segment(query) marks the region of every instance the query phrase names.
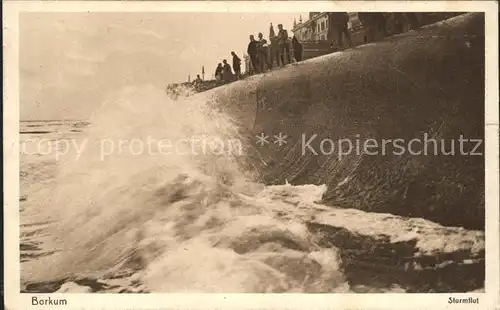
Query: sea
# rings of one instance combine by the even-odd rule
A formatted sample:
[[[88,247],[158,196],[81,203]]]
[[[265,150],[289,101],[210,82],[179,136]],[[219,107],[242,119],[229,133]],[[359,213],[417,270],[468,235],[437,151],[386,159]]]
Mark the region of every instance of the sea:
[[[127,88],[113,94],[88,120],[33,120],[20,122],[20,236],[21,288],[23,292],[80,292],[125,293],[177,292],[266,293],[429,292],[462,288],[466,290],[477,289],[477,283],[451,284],[442,279],[439,264],[453,264],[454,257],[439,255],[444,252],[471,253],[484,260],[484,232],[465,230],[459,227],[445,227],[429,221],[323,205],[320,200],[328,188],[323,184],[289,184],[267,185],[259,182],[255,171],[240,168],[241,157],[246,156],[244,143],[231,116],[213,107],[214,98],[208,93],[170,99],[161,88],[146,85]],[[419,265],[418,257],[427,258],[435,255],[435,284],[423,284],[422,271],[433,267]],[[456,270],[469,270],[460,261]],[[471,268],[479,266],[477,261],[469,260]],[[394,256],[406,264],[395,265]]]

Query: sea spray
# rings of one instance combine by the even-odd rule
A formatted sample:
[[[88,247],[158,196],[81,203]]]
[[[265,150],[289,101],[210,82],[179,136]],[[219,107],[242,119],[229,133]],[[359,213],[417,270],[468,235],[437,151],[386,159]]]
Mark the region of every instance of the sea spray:
[[[182,154],[173,152],[167,155],[125,151],[124,141],[140,140],[152,135],[162,139],[179,140],[194,136],[209,136],[224,139],[238,139],[236,126],[228,116],[210,109],[214,99],[201,95],[171,100],[162,91],[149,86],[126,88],[109,98],[93,115],[90,127],[81,138],[88,141],[86,148],[77,161],[68,156],[60,161],[55,191],[47,195],[44,211],[54,224],[50,232],[57,253],[39,261],[44,267],[30,267],[28,281],[52,281],[56,279],[85,277],[102,278],[111,277],[125,270],[132,270],[149,291],[158,292],[190,291],[207,292],[239,292],[346,291],[345,280],[340,270],[340,260],[335,249],[321,249],[307,230],[305,224],[277,216],[276,210],[286,214],[294,213],[304,191],[294,194],[293,186],[267,188],[254,182],[251,174],[242,171],[234,154],[210,154],[190,153],[193,145],[184,145]],[[104,161],[99,153],[103,140],[122,142],[122,152],[110,152]],[[314,196],[318,196],[318,187],[313,186],[310,191]]]

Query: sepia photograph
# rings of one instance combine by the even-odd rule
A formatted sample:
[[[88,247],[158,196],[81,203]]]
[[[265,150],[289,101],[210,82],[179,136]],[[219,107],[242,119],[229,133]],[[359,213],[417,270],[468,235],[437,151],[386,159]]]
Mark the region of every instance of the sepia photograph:
[[[154,11],[84,10],[21,10],[17,15],[17,62],[16,99],[19,105],[4,109],[4,120],[14,126],[18,140],[7,149],[16,156],[15,182],[4,181],[16,186],[18,206],[3,204],[17,213],[18,238],[11,235],[17,248],[18,293],[31,296],[23,303],[33,306],[70,306],[63,293],[142,295],[157,293],[349,294],[442,293],[442,306],[465,304],[476,307],[490,303],[485,293],[498,295],[498,249],[492,251],[486,239],[498,246],[498,209],[495,226],[487,224],[487,203],[498,203],[498,112],[488,119],[488,105],[498,105],[497,91],[487,84],[487,70],[499,70],[486,65],[486,12],[470,10],[322,10],[289,4],[288,10]],[[494,269],[487,268],[487,255],[497,260]]]

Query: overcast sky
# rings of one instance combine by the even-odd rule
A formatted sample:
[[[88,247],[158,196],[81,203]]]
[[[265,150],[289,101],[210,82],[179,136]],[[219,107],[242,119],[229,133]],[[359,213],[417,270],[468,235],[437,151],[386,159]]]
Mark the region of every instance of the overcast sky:
[[[261,32],[267,37],[270,23],[276,26],[280,22],[290,31],[294,18],[308,14],[302,13],[123,13],[20,13],[20,52],[21,119],[86,118],[107,92],[124,86],[149,83],[162,88],[169,83],[186,81],[189,73],[192,77],[201,72],[201,65],[205,66],[206,78],[211,78],[218,62],[225,58],[230,61],[230,53],[233,49],[241,58],[246,49],[249,34]]]

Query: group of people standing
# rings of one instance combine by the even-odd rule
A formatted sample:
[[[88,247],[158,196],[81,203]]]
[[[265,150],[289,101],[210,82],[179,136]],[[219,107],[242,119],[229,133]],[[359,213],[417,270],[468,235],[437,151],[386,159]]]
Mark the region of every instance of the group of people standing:
[[[249,71],[254,74],[263,72],[272,69],[274,65],[278,66],[282,66],[292,62],[290,43],[287,30],[283,28],[282,24],[278,24],[278,34],[274,36],[274,30],[271,23],[270,29],[269,42],[264,38],[262,33],[258,33],[258,40],[255,39],[254,35],[249,36],[250,41],[247,48],[247,53],[250,59],[250,63],[251,67]],[[302,61],[302,47],[299,41],[294,37],[292,42],[294,53],[294,57],[296,61]]]
[[[278,67],[292,62],[292,57],[296,61],[302,61],[302,45],[295,37],[290,41],[287,30],[283,28],[282,24],[278,24],[278,33],[275,37],[272,23],[271,28],[269,42],[264,38],[262,33],[258,33],[258,39],[256,40],[254,35],[250,35],[250,41],[247,48],[247,52],[250,59],[250,68],[247,68],[248,73],[253,74],[260,73],[272,69],[275,62]],[[242,75],[241,70],[241,58],[233,51],[231,52],[232,60],[232,67],[225,58],[215,69],[215,77],[218,84],[225,83],[241,79]],[[291,56],[290,42],[293,47],[293,57]]]
[[[235,80],[239,80],[241,77],[241,60],[234,51],[231,52],[232,60],[232,66],[228,63],[226,59],[223,60],[222,63],[219,63],[215,71],[215,78],[218,83],[227,83]],[[233,71],[231,71],[234,70],[234,74]]]
[[[248,73],[253,74],[261,73],[271,69],[275,66],[280,67],[290,63],[294,60],[297,62],[302,60],[302,55],[303,49],[302,45],[295,36],[290,40],[287,30],[283,28],[283,24],[278,24],[278,32],[276,36],[272,23],[270,26],[269,41],[265,39],[262,33],[258,33],[256,40],[254,35],[249,36],[250,42],[248,43],[247,50],[250,62],[250,68],[247,68]],[[359,20],[366,30],[365,43],[374,41],[377,35],[387,36],[387,21],[389,18],[404,19],[409,25],[411,29],[415,29],[419,27],[417,19],[413,13],[402,13],[395,17],[383,13],[371,12],[358,12]],[[347,12],[328,12],[328,38],[333,38],[334,42],[331,46],[335,45],[335,40],[339,48],[348,47],[353,47],[353,44],[350,32],[348,28],[349,16]],[[219,63],[215,71],[215,77],[218,84],[225,83],[241,79],[241,60],[234,51],[231,52],[232,60],[232,68],[226,59]],[[347,46],[344,43],[344,36],[347,42]]]

